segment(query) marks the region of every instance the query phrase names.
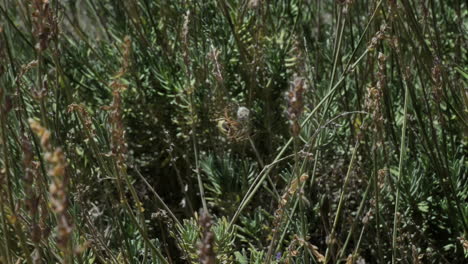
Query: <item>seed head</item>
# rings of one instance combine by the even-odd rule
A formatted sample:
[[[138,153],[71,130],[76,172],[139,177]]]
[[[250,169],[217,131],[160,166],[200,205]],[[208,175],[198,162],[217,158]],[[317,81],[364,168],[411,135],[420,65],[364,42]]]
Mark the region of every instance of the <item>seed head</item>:
[[[288,118],[291,124],[291,129],[293,136],[298,136],[301,128],[298,120],[303,111],[304,104],[303,95],[306,89],[305,79],[295,76],[290,89],[287,94],[288,106],[287,115],[288,113]]]

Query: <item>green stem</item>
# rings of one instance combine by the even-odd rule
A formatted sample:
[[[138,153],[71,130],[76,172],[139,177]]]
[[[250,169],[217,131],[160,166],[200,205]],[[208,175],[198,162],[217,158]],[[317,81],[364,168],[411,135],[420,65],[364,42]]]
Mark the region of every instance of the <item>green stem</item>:
[[[400,188],[400,184],[403,172],[403,165],[405,157],[406,151],[406,134],[408,103],[408,87],[405,79],[404,83],[405,87],[404,112],[403,120],[402,133],[400,143],[400,153],[399,162],[398,175],[396,187],[395,209],[394,212],[393,230],[392,241],[392,264],[396,264],[396,240],[397,236],[398,216],[399,204]]]
[[[352,155],[347,171],[347,172],[343,185],[338,206],[334,220],[332,229],[330,233],[330,243],[326,251],[324,264],[327,264],[330,258],[331,250],[332,245],[333,247],[333,241],[335,237],[335,234],[341,214],[343,209],[344,201],[344,197],[346,192],[346,188],[348,184],[351,173],[353,167],[352,166],[355,160],[357,151],[360,145],[360,141],[359,138],[356,142]]]

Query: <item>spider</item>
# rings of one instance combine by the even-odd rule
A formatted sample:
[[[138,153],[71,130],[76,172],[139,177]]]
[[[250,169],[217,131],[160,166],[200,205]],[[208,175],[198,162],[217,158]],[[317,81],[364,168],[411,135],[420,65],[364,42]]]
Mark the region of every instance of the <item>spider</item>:
[[[223,117],[216,119],[217,123],[217,126],[220,132],[228,138],[228,139],[236,141],[241,141],[247,138],[247,130],[245,126],[241,123],[234,119],[229,116],[227,109],[225,109],[224,117]]]

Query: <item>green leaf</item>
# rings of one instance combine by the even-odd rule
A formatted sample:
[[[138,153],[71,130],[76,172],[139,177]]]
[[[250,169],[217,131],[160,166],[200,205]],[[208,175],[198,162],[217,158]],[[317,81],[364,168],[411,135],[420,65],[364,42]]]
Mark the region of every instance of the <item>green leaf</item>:
[[[247,264],[248,262],[247,258],[239,252],[235,252],[234,254],[238,263],[243,264]]]
[[[429,207],[427,202],[425,201],[421,202],[418,205],[418,209],[422,212],[427,213],[429,211]]]

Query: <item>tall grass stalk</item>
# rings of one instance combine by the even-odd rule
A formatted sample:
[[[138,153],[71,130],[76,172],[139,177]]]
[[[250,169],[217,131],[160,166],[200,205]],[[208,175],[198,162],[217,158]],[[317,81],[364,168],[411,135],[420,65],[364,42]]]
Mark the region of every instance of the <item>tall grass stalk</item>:
[[[405,86],[404,98],[403,120],[403,124],[401,129],[400,152],[398,170],[398,175],[396,184],[395,205],[395,209],[393,219],[392,244],[392,263],[396,263],[397,259],[397,235],[398,231],[399,213],[400,186],[403,173],[403,169],[407,146],[406,139],[407,113],[408,115],[408,87],[405,80],[404,82]]]

